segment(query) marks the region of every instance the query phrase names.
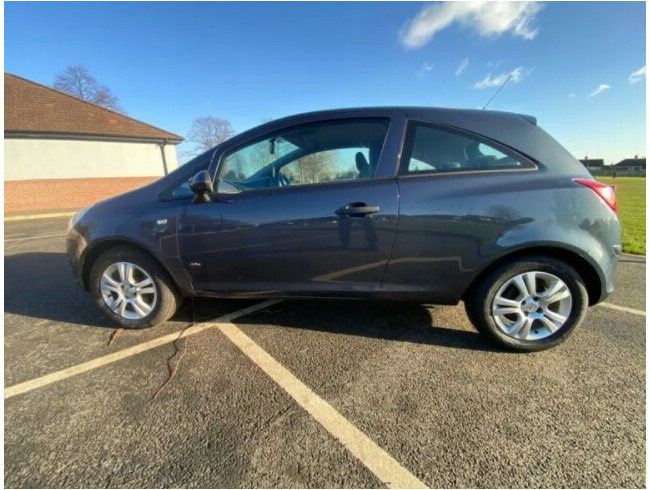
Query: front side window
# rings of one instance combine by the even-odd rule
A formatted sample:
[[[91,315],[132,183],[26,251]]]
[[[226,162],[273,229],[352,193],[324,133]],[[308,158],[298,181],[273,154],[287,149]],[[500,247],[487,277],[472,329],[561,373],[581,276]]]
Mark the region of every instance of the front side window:
[[[420,123],[411,123],[407,137],[407,146],[400,170],[401,174],[435,173],[448,172],[523,169],[535,168],[534,164],[526,159],[507,150],[496,148],[501,145],[488,143],[467,133]]]
[[[389,123],[388,119],[361,119],[357,120],[331,121],[294,127],[281,131],[228,153],[222,159],[219,168],[219,179],[233,186],[239,191],[248,190],[312,184],[320,184],[373,178],[375,174],[386,135]]]

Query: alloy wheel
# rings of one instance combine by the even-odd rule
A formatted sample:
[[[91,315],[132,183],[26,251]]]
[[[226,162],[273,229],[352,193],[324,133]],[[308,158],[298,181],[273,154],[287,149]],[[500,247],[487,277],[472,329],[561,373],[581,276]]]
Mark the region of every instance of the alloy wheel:
[[[515,339],[533,341],[543,339],[552,335],[562,328],[567,321],[572,309],[572,295],[566,283],[558,277],[550,273],[539,271],[530,271],[515,276],[506,281],[498,290],[492,303],[492,315],[499,329],[507,335]]]
[[[100,280],[100,289],[104,302],[113,313],[129,320],[139,320],[149,315],[156,305],[158,295],[155,284],[151,276],[141,266],[128,262],[117,262],[108,266],[103,273]]]

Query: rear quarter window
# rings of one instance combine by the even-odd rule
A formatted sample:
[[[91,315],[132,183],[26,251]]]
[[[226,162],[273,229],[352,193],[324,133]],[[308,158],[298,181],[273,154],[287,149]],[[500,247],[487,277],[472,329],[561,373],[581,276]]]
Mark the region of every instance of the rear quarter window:
[[[501,171],[535,169],[535,164],[524,157],[498,144],[476,135],[455,129],[417,122],[411,122],[408,129],[405,150],[400,167],[400,175],[406,175],[428,173],[438,173],[484,171]]]

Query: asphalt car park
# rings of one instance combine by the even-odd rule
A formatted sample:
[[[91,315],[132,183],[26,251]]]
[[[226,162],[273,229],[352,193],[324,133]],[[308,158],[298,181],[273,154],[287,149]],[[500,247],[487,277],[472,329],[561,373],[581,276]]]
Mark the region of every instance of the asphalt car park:
[[[537,354],[513,354],[493,348],[470,325],[462,306],[440,307],[403,303],[282,301],[278,302],[204,300],[187,303],[171,321],[152,329],[117,332],[94,305],[92,298],[74,283],[64,251],[65,218],[5,223],[5,487],[386,487],[414,481],[430,487],[644,487],[645,483],[645,258],[623,257],[616,274],[616,291],[604,305],[591,308],[584,323],[565,344]],[[377,469],[377,458],[393,467],[393,473]],[[84,372],[73,373],[71,367],[86,365]],[[160,337],[168,340],[151,348]]]

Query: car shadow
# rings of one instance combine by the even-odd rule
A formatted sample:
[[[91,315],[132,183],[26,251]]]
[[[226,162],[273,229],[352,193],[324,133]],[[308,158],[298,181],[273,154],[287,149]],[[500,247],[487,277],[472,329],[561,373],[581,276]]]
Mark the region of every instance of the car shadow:
[[[286,300],[266,310],[237,319],[233,323],[243,325],[275,325],[279,327],[325,332],[350,336],[360,336],[370,338],[462,349],[491,352],[504,352],[491,344],[476,331],[463,330],[440,323],[436,319],[435,308],[429,309],[422,304],[401,302],[345,301],[333,300],[323,301]]]
[[[461,330],[438,324],[435,318],[435,309],[430,310],[420,304],[395,302],[291,300],[286,300],[261,312],[244,317],[234,322],[241,324],[277,325],[282,327],[311,330],[381,339],[484,351],[497,351],[478,332]],[[88,293],[79,288],[75,282],[66,256],[62,253],[27,253],[5,256],[5,313],[50,320],[58,322],[113,329],[115,325],[103,316]],[[188,301],[171,320],[177,321],[204,321],[251,304],[250,300],[242,301],[204,299],[194,302]]]
[[[110,328],[115,328],[99,311],[90,295],[76,285],[66,256],[62,253],[25,253],[13,255],[5,255],[5,312],[29,317],[46,319],[61,322]]]

